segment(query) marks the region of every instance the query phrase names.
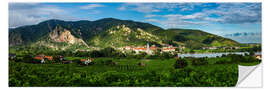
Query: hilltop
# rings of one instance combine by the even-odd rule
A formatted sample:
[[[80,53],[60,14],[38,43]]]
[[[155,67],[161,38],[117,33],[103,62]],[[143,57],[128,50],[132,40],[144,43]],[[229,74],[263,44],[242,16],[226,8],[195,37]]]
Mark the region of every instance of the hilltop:
[[[239,44],[239,43],[230,39],[209,33],[200,30],[182,29],[165,29],[148,23],[138,22],[130,20],[122,20],[111,18],[99,19],[101,20],[91,21],[84,20],[80,21],[68,21],[58,20],[54,19],[45,21],[35,25],[24,26],[20,27],[14,28],[9,29],[9,46],[23,46],[28,45],[37,46],[41,46],[58,49],[59,48],[74,48],[105,47],[112,47],[135,46],[139,46],[144,45],[148,43],[152,45],[161,46],[165,45],[184,46],[191,48],[198,48],[204,46],[235,46]]]

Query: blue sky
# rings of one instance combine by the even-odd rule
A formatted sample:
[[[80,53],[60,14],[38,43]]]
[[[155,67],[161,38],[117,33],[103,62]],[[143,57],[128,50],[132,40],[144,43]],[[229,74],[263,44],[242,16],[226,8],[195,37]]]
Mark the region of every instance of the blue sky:
[[[59,19],[69,21],[88,20],[92,21],[104,18],[110,18],[108,17],[116,18],[124,20],[131,20],[150,23],[161,27],[166,29],[169,28],[180,28],[199,29],[208,32],[216,34],[221,35],[239,32],[252,32],[256,33],[261,32],[261,3],[9,3],[9,27],[17,27],[19,26],[36,24],[45,20],[52,19]]]

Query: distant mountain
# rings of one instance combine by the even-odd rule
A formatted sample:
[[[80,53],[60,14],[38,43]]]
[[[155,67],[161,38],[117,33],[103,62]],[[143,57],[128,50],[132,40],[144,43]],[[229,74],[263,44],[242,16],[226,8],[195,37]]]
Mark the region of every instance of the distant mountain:
[[[212,34],[198,30],[182,29],[170,29],[166,30],[157,26],[147,23],[137,22],[130,20],[122,20],[111,18],[99,19],[101,20],[91,21],[84,20],[80,21],[65,21],[53,19],[42,22],[36,25],[32,25],[9,29],[9,45],[12,46],[25,45],[40,46],[44,46],[54,48],[83,48],[87,48],[92,46],[97,47],[106,47],[110,46],[115,47],[129,46],[127,45],[139,46],[144,45],[147,43],[154,44],[158,46],[162,46],[168,44],[177,46],[180,45],[186,46],[192,48],[196,48],[204,46],[233,46],[239,44],[235,41]]]
[[[241,43],[261,43],[262,37],[261,32],[240,32],[236,33],[228,34],[223,35],[224,37],[232,39],[237,41]]]

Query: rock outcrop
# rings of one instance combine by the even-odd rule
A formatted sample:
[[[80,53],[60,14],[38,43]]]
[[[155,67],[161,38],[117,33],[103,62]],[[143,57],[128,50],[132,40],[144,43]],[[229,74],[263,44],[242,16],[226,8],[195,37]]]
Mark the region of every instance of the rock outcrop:
[[[82,39],[74,37],[69,30],[63,28],[58,26],[58,27],[55,28],[49,35],[49,37],[52,41],[57,42],[63,42],[71,44],[75,44],[84,45],[88,46]]]

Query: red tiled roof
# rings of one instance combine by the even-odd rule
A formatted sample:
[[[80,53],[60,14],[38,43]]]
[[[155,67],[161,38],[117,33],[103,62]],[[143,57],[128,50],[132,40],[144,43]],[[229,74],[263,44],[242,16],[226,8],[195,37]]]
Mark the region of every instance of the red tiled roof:
[[[157,47],[151,47],[148,49],[153,50],[157,49]]]
[[[53,61],[53,57],[51,56],[46,56],[44,57],[51,61],[52,59]]]
[[[36,56],[35,58],[34,56],[34,59],[41,60],[44,58],[40,56]]]
[[[146,48],[135,48],[135,50],[146,50]]]
[[[176,48],[164,48],[161,50],[174,50]]]
[[[86,61],[86,59],[82,59],[79,61],[84,62]]]

